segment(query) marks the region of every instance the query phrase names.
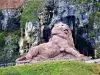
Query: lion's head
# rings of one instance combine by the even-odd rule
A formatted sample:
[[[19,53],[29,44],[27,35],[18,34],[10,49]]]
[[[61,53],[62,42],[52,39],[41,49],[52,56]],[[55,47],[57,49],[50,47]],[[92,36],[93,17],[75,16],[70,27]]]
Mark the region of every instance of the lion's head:
[[[68,25],[65,24],[61,22],[56,24],[55,24],[52,30],[52,37],[55,36],[57,36],[61,38],[62,39],[63,39],[67,40],[69,45],[74,48],[75,48],[73,40],[71,31]],[[59,41],[61,40],[57,41],[60,43]],[[63,40],[63,42],[64,42],[64,41]]]
[[[55,24],[52,30],[52,35],[56,35],[61,34],[65,35],[70,33],[70,29],[69,26],[61,22],[56,24]]]

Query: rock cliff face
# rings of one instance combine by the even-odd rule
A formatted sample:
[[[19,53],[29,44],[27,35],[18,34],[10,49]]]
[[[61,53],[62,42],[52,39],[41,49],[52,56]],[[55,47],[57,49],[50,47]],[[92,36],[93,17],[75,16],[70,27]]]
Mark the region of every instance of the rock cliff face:
[[[58,22],[62,22],[69,25],[70,29],[71,28],[73,32],[74,43],[75,43],[77,49],[82,53],[88,56],[94,56],[95,42],[95,41],[94,37],[89,36],[92,34],[90,32],[94,30],[92,26],[94,25],[89,25],[89,20],[90,16],[89,16],[93,11],[93,3],[85,4],[73,4],[69,2],[66,0],[49,0],[48,2],[43,9],[42,13],[41,11],[39,15],[39,16],[41,27],[41,35],[42,39],[46,42],[49,40],[50,36],[50,32],[54,24]],[[74,16],[76,18],[70,18],[70,15]],[[81,43],[80,41],[81,38]],[[70,8],[70,12],[69,10]],[[70,7],[71,6],[73,7]]]
[[[91,24],[89,20],[91,15],[93,11],[93,3],[81,4],[72,4],[75,2],[71,2],[66,0],[48,0],[47,4],[46,4],[42,10],[40,10],[37,16],[38,16],[35,23],[28,24],[30,23],[28,22],[26,22],[26,30],[21,33],[25,36],[22,36],[19,38],[23,40],[21,41],[19,41],[20,50],[19,50],[22,56],[25,52],[27,52],[30,47],[37,45],[44,42],[48,42],[51,36],[50,34],[54,24],[58,22],[62,22],[69,25],[69,26],[72,31],[75,45],[78,50],[85,55],[90,56],[94,56],[95,42],[96,41],[97,43],[99,39],[99,32],[98,34],[97,36],[93,36],[95,35],[93,34],[97,32],[94,32],[93,23]],[[19,9],[13,9],[14,10],[9,9],[7,10],[2,10],[0,13],[0,31],[2,30],[6,30],[11,31],[16,30],[20,28],[20,20],[21,10]],[[70,16],[75,16],[71,18]],[[99,31],[99,29],[98,28],[98,33]],[[98,37],[97,39],[94,38]],[[25,39],[28,38],[29,40]],[[44,1],[46,0],[41,0]],[[27,33],[24,32],[26,31]],[[28,41],[31,40],[33,41]],[[12,8],[12,6],[10,7]],[[69,10],[70,8],[70,12]],[[27,35],[28,33],[28,37]],[[95,26],[96,28],[96,25]]]
[[[29,48],[35,46],[39,44],[40,37],[39,36],[39,31],[40,33],[38,26],[39,26],[39,22],[36,21],[34,24],[31,22],[27,22],[25,26],[25,30],[24,32],[22,28],[21,31],[21,35],[19,43],[20,50],[19,48],[20,55],[24,55],[23,54],[28,52]]]
[[[11,31],[16,30],[20,28],[20,16],[21,14],[20,9],[8,9],[6,10],[7,9],[3,10],[0,12],[1,14],[0,18],[1,16],[0,20],[1,18],[0,23],[0,29],[6,31]]]
[[[3,33],[4,31],[4,36],[3,40],[5,40],[5,44],[3,50],[2,48],[1,53],[3,53],[3,55],[2,55],[0,60],[1,64],[3,62],[10,62],[14,61],[17,55],[18,55],[19,47],[18,43],[19,39],[20,31],[19,32],[20,26],[20,16],[21,14],[20,9],[4,9],[0,11],[0,33]]]
[[[62,22],[69,25],[69,26],[73,33],[74,42],[76,46],[77,49],[82,53],[88,56],[94,56],[95,42],[95,41],[94,37],[89,36],[91,35],[90,32],[93,31],[93,25],[89,25],[89,20],[90,16],[89,16],[93,11],[93,3],[85,4],[74,4],[66,0],[49,0],[42,10],[38,13],[38,17],[39,21],[37,22],[41,25],[38,25],[40,31],[39,35],[41,36],[36,36],[41,39],[41,41],[40,39],[41,43],[46,42],[48,42],[51,36],[50,34],[54,24],[58,22]],[[80,39],[82,40],[80,43]],[[72,17],[72,18],[70,17],[71,15]]]

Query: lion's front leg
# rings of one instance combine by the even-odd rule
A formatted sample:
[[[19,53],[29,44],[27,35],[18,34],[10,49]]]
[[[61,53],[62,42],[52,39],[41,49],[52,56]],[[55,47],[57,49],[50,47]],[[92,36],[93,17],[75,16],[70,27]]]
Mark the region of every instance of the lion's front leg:
[[[78,51],[72,48],[66,48],[65,50],[66,52],[71,54],[77,57],[84,57],[84,55],[79,53]]]

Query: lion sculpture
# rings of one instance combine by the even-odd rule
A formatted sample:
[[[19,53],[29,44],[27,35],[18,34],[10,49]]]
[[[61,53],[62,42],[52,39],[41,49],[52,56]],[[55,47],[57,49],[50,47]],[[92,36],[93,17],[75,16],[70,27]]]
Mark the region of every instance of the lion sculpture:
[[[84,57],[84,55],[80,54],[75,48],[73,40],[71,31],[68,26],[69,25],[64,24],[61,22],[56,24],[55,24],[51,32],[51,38],[48,43],[44,43],[37,46],[31,48],[27,54],[17,59],[16,62],[21,61],[25,61],[30,60],[30,63],[33,59],[34,60],[38,61],[44,59],[54,58],[58,56],[62,56],[63,54],[68,55],[66,54],[70,54],[77,58]]]

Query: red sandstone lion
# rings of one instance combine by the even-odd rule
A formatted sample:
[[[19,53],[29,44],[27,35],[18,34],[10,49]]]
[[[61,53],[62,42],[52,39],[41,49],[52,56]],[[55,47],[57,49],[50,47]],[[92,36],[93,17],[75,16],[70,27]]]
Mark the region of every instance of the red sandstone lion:
[[[80,57],[84,55],[81,54],[75,49],[74,44],[72,37],[72,35],[71,31],[68,26],[68,25],[61,23],[57,23],[59,24],[55,24],[52,30],[52,36],[48,43],[44,43],[34,47],[29,50],[29,51],[26,55],[21,57],[16,60],[16,62],[18,61],[22,61],[26,60],[24,61],[29,60],[39,60],[44,59],[53,58],[62,54],[63,53],[67,53],[65,54],[69,53],[76,57]]]

